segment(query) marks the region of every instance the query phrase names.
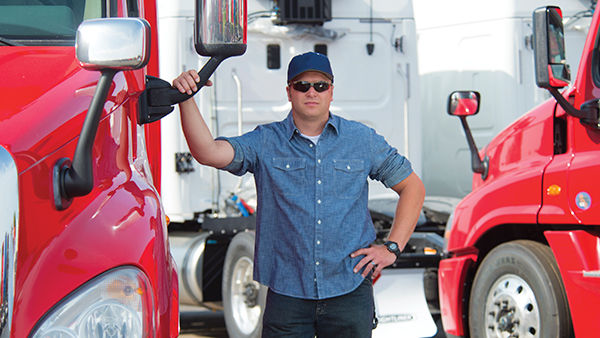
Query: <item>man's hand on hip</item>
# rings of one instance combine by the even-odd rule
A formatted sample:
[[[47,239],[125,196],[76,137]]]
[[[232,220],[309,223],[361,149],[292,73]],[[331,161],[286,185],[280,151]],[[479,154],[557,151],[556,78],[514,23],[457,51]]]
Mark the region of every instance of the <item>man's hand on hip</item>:
[[[396,255],[388,250],[384,245],[373,245],[367,248],[363,248],[356,251],[351,254],[352,258],[362,255],[365,255],[354,268],[354,272],[357,273],[362,270],[362,276],[365,277],[373,270],[373,276],[378,276],[385,267],[393,264],[396,260]]]

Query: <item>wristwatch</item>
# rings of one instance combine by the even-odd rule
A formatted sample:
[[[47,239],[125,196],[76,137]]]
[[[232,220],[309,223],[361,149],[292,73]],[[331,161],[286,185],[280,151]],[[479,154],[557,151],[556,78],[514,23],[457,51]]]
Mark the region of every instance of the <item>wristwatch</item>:
[[[401,252],[397,243],[393,241],[388,241],[383,244],[386,246],[387,250],[395,254],[396,255],[396,259],[399,259],[401,254]]]

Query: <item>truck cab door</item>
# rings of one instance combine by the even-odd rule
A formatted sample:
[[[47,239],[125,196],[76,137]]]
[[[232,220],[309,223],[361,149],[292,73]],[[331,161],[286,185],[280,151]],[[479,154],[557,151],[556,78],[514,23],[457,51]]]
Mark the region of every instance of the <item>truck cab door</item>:
[[[600,130],[583,125],[578,118],[563,115],[562,117],[555,117],[555,156],[544,173],[542,197],[543,203],[537,220],[541,223],[566,223],[597,224],[598,217],[600,217],[600,185],[593,181],[600,171],[600,146]],[[561,153],[556,153],[562,146],[565,151]],[[560,145],[563,141],[567,144]],[[556,110],[562,110],[559,106]]]
[[[557,224],[596,224],[600,213],[600,186],[593,179],[600,171],[600,163],[597,159],[600,154],[600,130],[598,120],[598,89],[600,88],[598,55],[597,50],[598,17],[597,12],[591,24],[576,79],[571,88],[566,89],[564,101],[557,90],[560,86],[549,84],[547,89],[555,91],[553,95],[559,101],[552,101],[554,106],[554,157],[544,171],[542,195],[542,204],[538,217],[538,223]]]

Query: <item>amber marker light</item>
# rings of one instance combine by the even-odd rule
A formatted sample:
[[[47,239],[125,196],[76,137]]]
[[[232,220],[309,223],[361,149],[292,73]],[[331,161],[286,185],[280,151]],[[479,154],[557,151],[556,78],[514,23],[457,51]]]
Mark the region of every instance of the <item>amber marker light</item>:
[[[437,254],[437,250],[434,248],[429,247],[425,247],[424,250],[424,254],[429,255],[433,255]]]
[[[555,184],[551,185],[547,188],[547,195],[552,196],[558,196],[561,192],[561,187]]]

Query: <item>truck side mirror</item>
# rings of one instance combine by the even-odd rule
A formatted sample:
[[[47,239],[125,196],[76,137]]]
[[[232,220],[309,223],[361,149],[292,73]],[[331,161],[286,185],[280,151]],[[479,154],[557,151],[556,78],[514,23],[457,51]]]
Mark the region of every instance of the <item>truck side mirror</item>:
[[[150,26],[145,20],[137,18],[111,18],[89,20],[85,21],[78,27],[75,46],[77,58],[83,68],[90,70],[98,70],[102,73],[88,109],[72,161],[66,157],[58,160],[53,169],[53,189],[55,206],[59,211],[68,207],[74,197],[87,195],[93,189],[93,174],[92,149],[104,105],[115,74],[122,70],[132,70],[144,67],[148,62],[150,55]]]
[[[194,32],[195,48],[198,54],[213,57],[220,56],[227,57],[240,55],[244,54],[246,50],[247,32],[247,1],[231,0],[196,0],[195,27]]]
[[[195,48],[200,55],[211,57],[199,72],[200,81],[197,85],[198,90],[190,95],[180,92],[167,81],[150,76],[146,76],[146,90],[140,95],[139,104],[138,121],[140,125],[156,121],[173,111],[173,105],[187,100],[203,87],[222,61],[229,57],[241,55],[246,52],[247,28],[247,0],[196,0],[196,8],[194,38]]]
[[[582,105],[580,110],[576,108],[557,90],[568,85],[570,78],[570,71],[565,59],[564,32],[562,21],[562,12],[559,7],[551,6],[535,9],[533,15],[534,37],[535,71],[536,75],[536,82],[539,87],[547,89],[561,107],[570,115],[580,119],[581,123],[585,125],[596,129],[600,129],[599,109],[597,100],[589,101]]]
[[[108,19],[94,19],[84,21],[78,28],[76,38],[76,56],[82,67],[89,70],[132,70],[142,68],[148,63],[150,56],[150,27],[147,21],[137,18],[110,18]]]
[[[480,104],[480,93],[475,91],[455,91],[450,94],[448,98],[447,113],[450,115],[459,117],[468,143],[471,154],[471,164],[473,172],[482,174],[482,179],[484,180],[488,177],[489,159],[487,156],[482,160],[479,155],[479,151],[476,145],[469,126],[466,117],[474,115],[478,113]]]
[[[449,96],[448,105],[447,111],[449,115],[458,116],[469,116],[477,114],[479,111],[480,94],[478,92],[470,91],[455,91]]]
[[[564,30],[562,20],[562,12],[559,7],[553,6],[547,6],[535,10],[533,14],[534,45],[535,65],[536,82],[539,87],[544,88],[561,88],[567,86],[570,80],[570,69],[566,62],[566,53],[564,41]]]

